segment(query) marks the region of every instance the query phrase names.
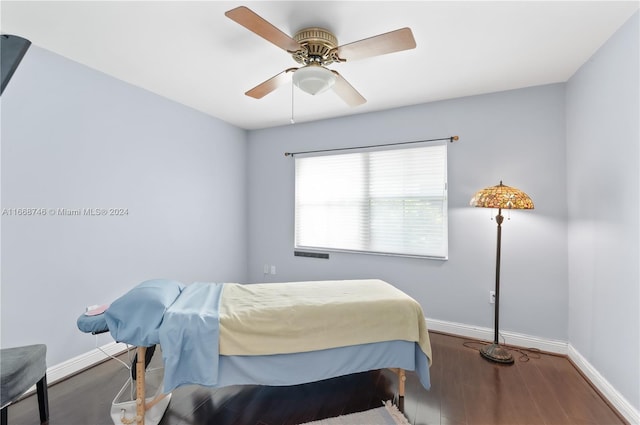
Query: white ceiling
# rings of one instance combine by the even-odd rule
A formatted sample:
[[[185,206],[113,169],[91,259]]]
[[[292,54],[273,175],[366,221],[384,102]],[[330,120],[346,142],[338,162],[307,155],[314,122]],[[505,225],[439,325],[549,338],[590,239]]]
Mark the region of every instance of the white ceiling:
[[[38,46],[243,128],[252,129],[288,124],[291,120],[293,95],[295,121],[300,122],[360,113],[445,99],[565,81],[638,9],[639,1],[547,1],[518,2],[396,1],[263,1],[241,2],[204,1],[43,1],[1,1],[1,32],[25,37]],[[297,65],[287,53],[225,17],[224,12],[240,5],[245,5],[289,35],[304,27],[319,26],[333,31],[341,45],[407,26],[412,29],[417,45],[415,49],[358,61],[329,65],[339,72],[369,101],[365,104],[351,109],[331,91],[313,97],[287,84],[260,100],[247,97],[244,92],[285,69]]]

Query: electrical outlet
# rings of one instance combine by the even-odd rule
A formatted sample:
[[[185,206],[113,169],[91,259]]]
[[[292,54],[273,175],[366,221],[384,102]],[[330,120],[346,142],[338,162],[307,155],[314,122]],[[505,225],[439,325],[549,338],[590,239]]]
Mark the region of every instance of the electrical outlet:
[[[495,291],[489,291],[489,303],[491,304],[495,304]]]
[[[268,264],[264,264],[263,267],[263,274],[269,274],[269,269],[270,269]]]
[[[276,273],[276,267],[275,265],[271,265],[270,270],[270,274],[275,275]]]

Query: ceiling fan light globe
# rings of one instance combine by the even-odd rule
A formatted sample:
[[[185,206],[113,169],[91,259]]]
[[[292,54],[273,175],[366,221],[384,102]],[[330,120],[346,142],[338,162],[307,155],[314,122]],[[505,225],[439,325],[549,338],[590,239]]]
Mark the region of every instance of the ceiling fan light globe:
[[[293,75],[293,83],[299,88],[307,93],[314,95],[319,94],[331,88],[335,84],[336,78],[334,74],[328,69],[318,65],[308,65],[295,71]]]

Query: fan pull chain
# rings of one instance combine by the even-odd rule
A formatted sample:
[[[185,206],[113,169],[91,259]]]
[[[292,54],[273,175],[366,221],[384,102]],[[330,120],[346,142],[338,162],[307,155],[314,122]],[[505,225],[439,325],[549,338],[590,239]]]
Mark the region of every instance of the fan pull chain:
[[[291,87],[291,117],[290,122],[291,124],[295,124],[294,115],[294,85],[292,82]]]

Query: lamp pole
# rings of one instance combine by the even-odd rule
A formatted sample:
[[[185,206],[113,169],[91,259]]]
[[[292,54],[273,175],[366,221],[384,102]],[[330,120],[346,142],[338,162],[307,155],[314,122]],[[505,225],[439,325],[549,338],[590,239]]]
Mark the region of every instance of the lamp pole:
[[[500,272],[501,250],[501,226],[504,218],[501,213],[501,208],[499,208],[498,213],[496,217],[497,227],[497,239],[496,262],[495,285],[495,307],[494,340],[494,344],[498,344],[499,334],[498,336],[499,322],[499,312],[500,290]]]
[[[500,270],[501,248],[501,228],[504,218],[501,212],[502,208],[498,208],[498,213],[496,217],[497,227],[496,269],[495,281],[494,330],[494,339],[492,344],[486,345],[480,349],[480,353],[483,357],[491,361],[504,364],[512,364],[514,360],[510,352],[499,344],[499,312],[500,290]]]

